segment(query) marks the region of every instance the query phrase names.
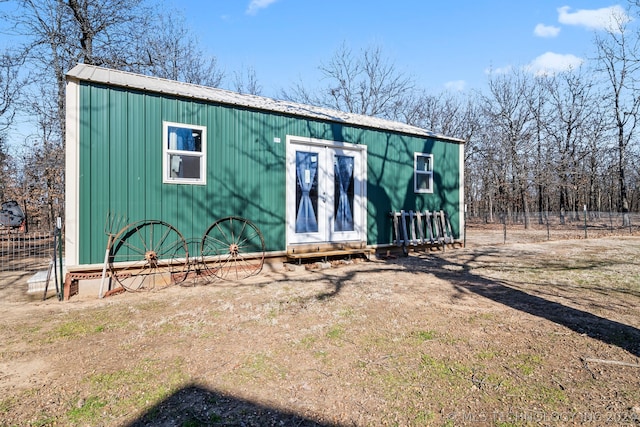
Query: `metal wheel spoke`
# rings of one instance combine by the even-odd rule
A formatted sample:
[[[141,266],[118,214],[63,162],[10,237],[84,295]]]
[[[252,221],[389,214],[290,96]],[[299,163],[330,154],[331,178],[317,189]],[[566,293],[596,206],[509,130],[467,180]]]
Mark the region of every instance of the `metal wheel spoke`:
[[[173,226],[161,221],[150,220],[152,221],[142,221],[127,226],[118,232],[110,249],[110,269],[112,277],[124,288],[131,291],[146,291],[169,286],[180,279],[184,279],[187,275],[177,274],[186,271],[188,260],[188,250],[186,242],[180,233]]]
[[[233,238],[233,234],[232,233],[230,238],[226,234],[224,229],[219,225],[217,225],[216,228],[217,229],[219,234],[221,235],[224,240],[216,239],[222,243],[227,243],[231,242]]]
[[[167,229],[165,233],[160,240],[157,246],[157,250],[159,251],[159,250],[162,246],[164,243],[164,242],[169,235],[172,230],[171,229]],[[154,247],[152,244],[152,248],[154,248]]]
[[[218,220],[211,225],[203,237],[201,248],[203,265],[214,264],[210,268],[211,274],[223,279],[230,278],[236,280],[240,280],[256,274],[261,270],[264,260],[264,240],[258,228],[248,220],[233,216]]]
[[[163,246],[159,246],[155,251],[159,256],[165,256],[165,255],[171,258],[175,257],[174,256],[174,251],[178,250],[181,245],[181,242],[176,240],[176,241],[169,242],[168,244]]]
[[[229,243],[231,243],[235,242],[235,236],[233,220],[232,218],[229,222],[228,231],[230,236],[228,240]]]
[[[229,243],[228,241],[224,241],[216,238],[212,236],[207,236],[207,241],[209,244],[209,246],[213,248],[228,247]]]
[[[143,254],[147,251],[146,250],[145,248],[140,249],[138,246],[135,246],[128,242],[124,241],[121,244],[122,247],[125,247],[130,250],[139,255],[145,255]]]
[[[240,231],[238,235],[238,240],[240,240],[240,235],[241,237],[244,233],[247,226],[247,222],[244,222]]]
[[[254,233],[254,234],[243,239],[236,244],[241,247],[248,247],[244,245],[246,242],[250,242],[249,245],[250,246],[254,246],[255,244],[255,242],[253,242],[253,239],[258,236],[258,233]]]
[[[142,227],[136,227],[135,229],[136,235],[138,235],[141,244],[144,252],[143,253],[147,251],[148,250],[145,239],[144,238],[140,232],[140,228]]]
[[[244,257],[240,257],[240,259],[235,263],[236,265],[236,271],[237,271],[239,267],[242,272],[246,273],[250,273],[255,269],[250,268],[251,266],[248,260],[244,259]]]

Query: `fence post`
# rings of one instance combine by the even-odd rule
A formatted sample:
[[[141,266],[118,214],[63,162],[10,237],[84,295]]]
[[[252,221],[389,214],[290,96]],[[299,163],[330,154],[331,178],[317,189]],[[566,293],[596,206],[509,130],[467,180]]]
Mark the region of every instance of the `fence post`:
[[[463,241],[463,247],[467,248],[466,247],[467,228],[467,204],[464,204],[464,229],[463,234],[464,232]]]
[[[547,232],[547,239],[549,242],[550,238],[550,227],[549,218],[549,214],[548,210],[546,211],[545,212],[545,220]]]
[[[63,246],[61,229],[62,225],[60,216],[58,217],[56,223],[56,233],[58,236],[58,248],[57,248],[59,256],[60,287],[59,296],[59,301],[62,301],[64,298],[64,282],[63,271],[62,258],[63,260],[62,251],[62,246]]]
[[[613,223],[612,212],[610,209],[609,213],[610,223],[610,231],[612,234],[614,230],[613,227]]]
[[[585,203],[584,208],[584,223],[585,239],[587,239],[587,206]]]

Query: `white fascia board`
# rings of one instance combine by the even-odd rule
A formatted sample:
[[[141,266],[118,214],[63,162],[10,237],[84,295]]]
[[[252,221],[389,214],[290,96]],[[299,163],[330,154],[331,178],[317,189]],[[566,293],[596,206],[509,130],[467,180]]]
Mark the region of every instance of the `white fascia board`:
[[[69,79],[67,83],[66,92],[66,129],[65,144],[66,148],[65,159],[65,230],[64,234],[65,242],[65,262],[67,266],[73,266],[78,264],[79,260],[79,250],[78,246],[79,238],[79,138],[79,86],[77,81]]]

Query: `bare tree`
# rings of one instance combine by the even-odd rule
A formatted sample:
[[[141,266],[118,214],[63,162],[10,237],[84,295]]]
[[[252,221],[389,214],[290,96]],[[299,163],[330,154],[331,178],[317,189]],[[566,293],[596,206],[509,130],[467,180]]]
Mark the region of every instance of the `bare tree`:
[[[480,112],[477,106],[477,102],[471,94],[443,92],[434,96],[423,91],[416,96],[409,93],[404,98],[404,102],[398,110],[398,119],[409,124],[430,130],[436,133],[463,139],[467,141],[471,140],[478,127],[477,119]]]
[[[19,70],[22,63],[7,52],[0,56],[0,202],[13,193],[12,189],[15,185],[16,172],[13,166],[6,135],[6,132],[13,123],[21,92],[24,85],[24,79],[19,76]]]
[[[590,133],[595,132],[601,137],[605,129],[596,129],[592,127],[598,111],[598,101],[592,93],[593,83],[586,73],[579,69],[565,72],[555,76],[539,79],[539,86],[544,90],[546,105],[539,113],[543,115],[541,134],[547,144],[544,148],[550,159],[551,167],[545,167],[539,179],[549,187],[554,182],[557,189],[558,204],[561,222],[563,222],[565,212],[572,212],[574,216],[581,211],[581,204],[589,204],[583,191],[579,190],[586,188],[586,175],[582,166],[590,148],[587,144]],[[583,199],[578,199],[581,192]],[[555,180],[550,178],[556,176]]]
[[[7,147],[6,138],[4,135],[0,134],[0,202],[5,200],[7,189],[11,187],[9,180],[9,168],[11,164],[9,155]]]
[[[22,45],[20,49],[26,64],[31,71],[33,79],[40,85],[44,82],[48,82],[51,92],[48,96],[55,97],[57,106],[54,113],[57,117],[58,127],[57,132],[59,139],[64,134],[65,74],[72,66],[79,62],[90,64],[120,68],[129,61],[136,52],[132,41],[145,33],[142,17],[149,15],[140,6],[142,0],[107,0],[99,2],[88,0],[15,0],[9,3],[15,7],[4,12],[1,17],[8,27],[6,31],[16,36]]]
[[[148,23],[149,27],[139,40],[138,50],[141,54],[136,64],[128,67],[134,71],[158,77],[215,87],[219,87],[224,78],[224,74],[218,65],[217,60],[214,56],[208,55],[199,48],[197,41],[189,29],[182,15],[175,11],[170,14],[159,14],[153,23]]]
[[[537,83],[533,89],[531,98],[529,104],[533,115],[534,127],[535,159],[533,162],[533,169],[532,176],[537,197],[538,217],[539,224],[544,224],[546,215],[545,212],[549,209],[548,202],[545,203],[548,197],[549,187],[551,187],[549,176],[550,171],[549,150],[545,132],[546,120],[548,119],[547,112],[548,94],[545,88],[543,77],[537,79]]]
[[[518,211],[523,215],[525,222],[525,227],[529,228],[529,209],[530,163],[534,125],[533,116],[529,102],[532,96],[533,85],[530,77],[521,71],[513,71],[509,74],[491,74],[489,81],[489,94],[482,99],[485,113],[492,129],[487,136],[495,146],[500,147],[499,151],[494,151],[496,158],[490,159],[494,164],[490,165],[495,171],[497,197],[502,206],[502,212],[508,216]]]
[[[145,34],[146,17],[150,15],[150,9],[142,6],[144,0],[104,0],[100,1],[86,0],[57,0],[66,6],[71,14],[69,22],[71,31],[69,35],[68,47],[77,51],[72,57],[76,57],[78,62],[94,65],[120,68],[135,55],[133,40]]]
[[[262,91],[262,86],[259,84],[255,70],[253,67],[250,67],[238,72],[234,72],[233,90],[237,92],[242,93],[254,95],[261,95]]]
[[[107,11],[107,7],[122,8],[125,3],[112,0],[96,4],[87,0],[70,1],[56,0],[16,0],[9,3],[16,8],[4,11],[2,17],[7,31],[18,38],[20,55],[29,73],[29,84],[26,88],[21,105],[22,111],[28,111],[33,120],[34,127],[27,153],[23,155],[23,193],[33,204],[34,218],[38,217],[37,210],[42,212],[43,225],[50,226],[57,214],[61,214],[61,206],[53,211],[53,201],[58,200],[60,205],[64,199],[64,153],[66,72],[78,62],[84,62],[105,65],[107,55],[101,48],[112,49],[109,34],[119,19],[112,20]],[[112,13],[117,17],[121,11]]]
[[[640,69],[640,59],[637,54],[640,46],[640,36],[628,29],[629,19],[627,14],[612,16],[612,25],[605,31],[604,35],[596,35],[595,41],[598,55],[596,59],[599,70],[603,72],[606,77],[608,85],[608,94],[607,98],[611,108],[613,125],[616,130],[617,153],[618,159],[617,164],[619,200],[619,208],[623,214],[624,225],[629,225],[629,202],[627,180],[628,157],[629,147],[635,138],[639,121],[640,99],[640,87],[638,80],[638,73]]]
[[[24,80],[19,77],[19,67],[22,64],[8,53],[4,53],[0,58],[0,132],[6,131],[13,121],[20,93],[24,85]]]
[[[392,119],[400,116],[400,111],[405,105],[405,97],[412,95],[416,86],[414,80],[400,71],[395,65],[384,57],[382,50],[378,47],[372,47],[365,49],[357,56],[343,43],[328,62],[320,65],[319,69],[326,84],[315,92],[311,92],[303,83],[296,83],[289,92],[283,91],[282,96],[287,99],[314,105],[322,106],[353,113]]]
[[[214,57],[207,57],[197,46],[195,39],[178,18],[171,19],[154,11],[142,0],[105,0],[98,2],[91,0],[10,0],[0,16],[0,27],[19,41],[20,56],[29,71],[30,83],[21,104],[23,111],[28,111],[33,120],[35,137],[30,148],[34,152],[24,156],[24,166],[30,169],[23,174],[25,179],[39,171],[40,175],[29,181],[41,186],[40,191],[28,191],[47,210],[46,221],[52,221],[55,215],[52,209],[55,199],[62,203],[64,183],[65,92],[67,71],[78,63],[83,63],[151,74],[198,84],[218,85],[222,78]]]

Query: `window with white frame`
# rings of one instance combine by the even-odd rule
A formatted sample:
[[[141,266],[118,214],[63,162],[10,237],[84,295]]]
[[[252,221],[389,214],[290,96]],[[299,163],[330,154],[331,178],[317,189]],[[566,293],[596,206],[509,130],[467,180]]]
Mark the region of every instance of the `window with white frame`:
[[[414,193],[433,193],[433,154],[418,153],[414,153]]]
[[[190,184],[197,184],[202,185],[206,184],[206,127],[194,125],[167,122],[163,122],[163,183]]]

